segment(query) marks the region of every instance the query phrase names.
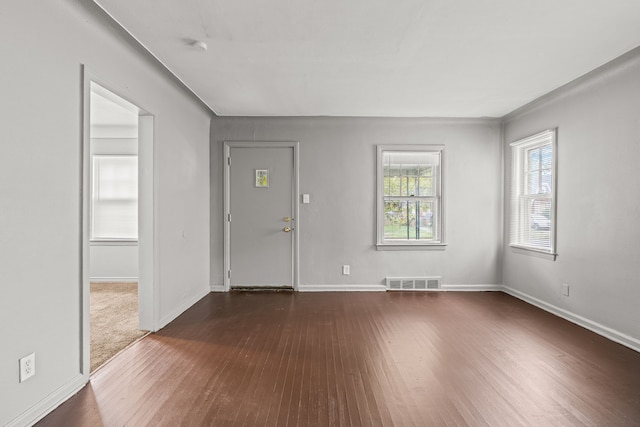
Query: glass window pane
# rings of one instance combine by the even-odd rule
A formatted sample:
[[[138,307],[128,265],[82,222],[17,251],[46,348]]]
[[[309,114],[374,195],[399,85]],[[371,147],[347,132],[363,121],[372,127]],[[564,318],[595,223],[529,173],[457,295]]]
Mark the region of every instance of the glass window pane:
[[[400,168],[385,168],[384,173],[385,177],[383,181],[384,185],[384,195],[401,196],[401,183]]]
[[[512,175],[510,229],[510,244],[516,246],[535,249],[550,253],[554,252],[555,219],[553,214],[555,205],[554,182],[556,130],[548,130],[512,143]]]
[[[387,167],[385,167],[385,176],[397,177],[401,176],[400,167],[396,165],[390,165]]]
[[[386,177],[384,180],[384,195],[391,196],[400,196],[400,177],[394,176],[392,177]]]
[[[418,175],[424,177],[432,177],[433,175],[433,166],[431,165],[422,165],[420,168]]]
[[[415,164],[404,164],[403,166],[402,164],[403,175],[408,176],[417,176],[418,174],[418,166]]]
[[[408,226],[407,203],[400,201],[385,201],[384,206],[384,238],[392,240],[399,239],[408,239]]]
[[[137,200],[106,200],[94,205],[98,208],[94,210],[94,234],[93,238],[114,239],[120,238],[133,239],[137,238]]]
[[[437,204],[436,193],[437,176],[440,159],[440,152],[418,151],[383,151],[382,158],[384,179],[383,184],[384,197],[383,202],[383,241],[422,240],[433,240],[437,238],[439,216],[436,208]],[[389,200],[389,196],[396,197],[405,197],[405,200]],[[429,197],[435,199],[423,200],[419,197]]]
[[[538,172],[534,172],[532,173],[528,173],[526,177],[527,186],[526,187],[526,194],[532,195],[540,193],[539,192],[540,178]]]
[[[543,170],[541,173],[540,194],[550,194],[552,191],[552,174],[551,170]]]
[[[414,196],[418,194],[418,186],[417,188],[418,182],[418,178],[415,176],[411,176],[407,177],[407,196]]]
[[[97,155],[93,157],[92,174],[91,239],[137,239],[138,231],[138,167],[137,156],[119,156]]]
[[[96,188],[101,200],[112,199],[133,199],[137,198],[137,161],[135,158],[123,157],[104,157],[99,160],[99,178],[96,184]]]
[[[528,165],[528,171],[536,171],[540,169],[540,150],[539,148],[535,148],[527,151]]]
[[[542,169],[550,169],[552,166],[553,156],[552,152],[552,148],[551,144],[546,146],[542,147],[541,152]]]
[[[528,228],[525,234],[528,244],[537,247],[550,247],[551,241],[551,199],[536,200],[530,200],[528,204],[528,211],[529,213],[527,218]]]
[[[434,196],[435,192],[433,186],[433,179],[429,176],[430,177],[424,176],[420,176],[418,179],[419,190],[418,193],[419,196]]]
[[[434,201],[429,201],[417,200],[415,201],[385,201],[384,208],[384,236],[385,240],[433,240],[436,235],[436,225],[435,206]]]
[[[431,240],[435,238],[434,226],[436,219],[434,215],[435,210],[433,201],[420,201],[418,206],[419,210],[419,218],[420,218],[418,231],[419,235],[418,238],[422,240]]]

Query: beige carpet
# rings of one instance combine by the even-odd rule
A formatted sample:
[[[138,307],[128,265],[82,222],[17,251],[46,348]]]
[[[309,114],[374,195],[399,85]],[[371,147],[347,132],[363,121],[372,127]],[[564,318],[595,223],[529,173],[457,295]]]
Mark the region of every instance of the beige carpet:
[[[121,350],[134,341],[147,333],[138,329],[138,298],[137,283],[90,283],[90,333],[91,337],[90,368],[91,372],[102,365]]]

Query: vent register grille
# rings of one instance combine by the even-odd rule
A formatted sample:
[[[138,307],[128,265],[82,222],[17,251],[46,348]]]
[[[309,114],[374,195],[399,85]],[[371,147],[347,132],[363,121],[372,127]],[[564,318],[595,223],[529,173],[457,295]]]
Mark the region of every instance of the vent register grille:
[[[440,289],[440,277],[429,277],[407,278],[396,278],[388,277],[386,280],[386,289],[392,291],[401,291],[405,290],[418,291],[435,290]]]

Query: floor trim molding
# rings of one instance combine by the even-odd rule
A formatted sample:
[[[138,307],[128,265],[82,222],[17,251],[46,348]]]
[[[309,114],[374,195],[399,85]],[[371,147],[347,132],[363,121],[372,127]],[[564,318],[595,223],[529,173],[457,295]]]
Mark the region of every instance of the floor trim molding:
[[[587,329],[617,343],[627,347],[635,351],[640,352],[640,340],[574,313],[543,301],[532,296],[507,286],[502,287],[503,292],[562,318]]]
[[[343,284],[324,284],[304,285],[300,284],[298,288],[298,292],[382,292],[386,291],[385,286],[380,284],[374,285],[365,285]]]
[[[381,292],[387,291],[385,285],[379,284],[368,285],[364,284],[317,284],[313,285],[300,285],[298,291],[301,292]],[[462,285],[442,285],[440,289],[427,290],[430,291],[469,291],[473,292],[492,291],[502,291],[503,287],[501,285],[489,284],[466,284]]]
[[[82,374],[78,374],[69,381],[58,388],[6,425],[8,427],[29,426],[34,424],[43,418],[83,388],[87,384],[88,378],[85,378]]]
[[[473,292],[496,291],[503,291],[503,285],[489,284],[463,284],[459,285],[455,284],[443,284],[439,290],[444,291],[466,291]]]
[[[226,292],[225,286],[220,284],[216,285],[212,284],[211,286],[210,284],[210,292]]]

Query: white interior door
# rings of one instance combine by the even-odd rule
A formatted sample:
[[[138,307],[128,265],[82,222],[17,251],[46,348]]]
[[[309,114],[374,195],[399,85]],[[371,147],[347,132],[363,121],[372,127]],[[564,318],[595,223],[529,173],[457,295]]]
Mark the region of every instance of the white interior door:
[[[229,231],[230,254],[228,275],[230,288],[263,287],[294,288],[294,243],[295,227],[294,162],[295,158],[294,147],[230,147],[229,152]]]

